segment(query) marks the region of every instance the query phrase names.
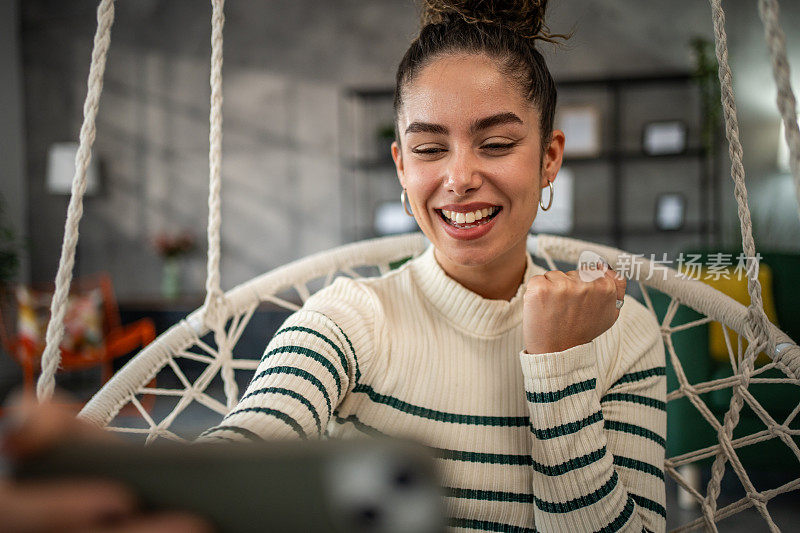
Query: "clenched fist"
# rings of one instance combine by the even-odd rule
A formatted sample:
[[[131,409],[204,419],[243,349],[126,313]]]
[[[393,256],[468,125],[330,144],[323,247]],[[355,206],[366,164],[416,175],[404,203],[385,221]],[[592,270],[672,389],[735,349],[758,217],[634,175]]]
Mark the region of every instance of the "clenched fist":
[[[583,281],[578,271],[549,271],[544,274],[531,277],[527,283],[523,306],[523,331],[525,351],[531,354],[557,352],[589,342],[610,328],[618,318],[620,311],[616,307],[616,299],[623,300],[626,288],[626,278],[617,275],[610,267],[604,273],[592,281]]]

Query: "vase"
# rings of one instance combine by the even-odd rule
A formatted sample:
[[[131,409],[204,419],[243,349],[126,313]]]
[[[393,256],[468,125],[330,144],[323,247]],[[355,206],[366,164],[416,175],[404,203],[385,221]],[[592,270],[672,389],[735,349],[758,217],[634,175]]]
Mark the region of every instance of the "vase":
[[[166,258],[163,267],[161,289],[162,295],[165,299],[172,300],[176,299],[179,295],[180,291],[180,264],[178,258]]]

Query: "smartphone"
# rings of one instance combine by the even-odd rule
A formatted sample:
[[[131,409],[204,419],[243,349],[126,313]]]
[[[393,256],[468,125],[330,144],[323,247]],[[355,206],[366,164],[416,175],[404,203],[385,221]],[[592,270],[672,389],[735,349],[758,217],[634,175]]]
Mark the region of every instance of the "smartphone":
[[[13,476],[19,480],[78,478],[112,478],[129,486],[139,498],[144,510],[182,510],[207,518],[222,532],[274,531],[283,533],[305,532],[439,533],[445,531],[444,500],[432,456],[419,445],[408,441],[363,438],[301,441],[272,441],[257,443],[159,443],[144,447],[129,443],[68,443],[12,466]]]

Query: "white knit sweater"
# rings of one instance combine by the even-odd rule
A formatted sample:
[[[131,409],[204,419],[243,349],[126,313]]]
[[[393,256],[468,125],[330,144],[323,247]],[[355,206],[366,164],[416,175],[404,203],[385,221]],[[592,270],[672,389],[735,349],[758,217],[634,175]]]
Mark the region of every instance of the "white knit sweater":
[[[435,454],[445,491],[449,526],[454,531],[561,531],[565,532],[665,530],[664,441],[666,433],[664,348],[655,318],[639,302],[627,296],[616,324],[591,342],[559,352],[532,355],[523,352],[522,307],[525,282],[510,301],[485,299],[461,286],[441,269],[430,246],[423,254],[381,277],[360,279],[341,278],[311,297],[301,310],[290,316],[273,338],[242,400],[219,425],[203,433],[206,439],[341,437],[379,433],[408,437],[427,444]],[[524,280],[546,271],[528,259]]]

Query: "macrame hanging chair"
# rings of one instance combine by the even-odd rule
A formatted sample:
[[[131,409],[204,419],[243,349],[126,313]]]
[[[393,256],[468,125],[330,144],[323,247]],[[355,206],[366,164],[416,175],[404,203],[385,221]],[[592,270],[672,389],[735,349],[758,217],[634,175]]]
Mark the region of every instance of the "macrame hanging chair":
[[[645,304],[658,317],[651,296],[653,290],[666,296],[670,302],[659,321],[669,360],[678,382],[668,393],[668,402],[688,401],[716,433],[716,444],[667,458],[663,469],[700,505],[702,516],[679,527],[676,532],[701,528],[717,532],[717,522],[753,506],[772,531],[779,531],[768,510],[768,502],[777,495],[800,489],[800,478],[773,488],[757,490],[737,454],[745,447],[770,440],[783,444],[800,464],[799,402],[785,419],[775,420],[748,390],[751,383],[790,386],[800,400],[800,347],[766,319],[757,275],[747,275],[750,304],[746,307],[704,283],[683,277],[673,269],[658,268],[645,259],[629,278],[639,283]],[[219,272],[220,249],[221,89],[223,0],[212,0],[210,148],[209,155],[210,178],[206,296],[203,306],[187,316],[128,362],[86,405],[79,416],[109,430],[142,435],[147,443],[159,438],[185,440],[174,430],[177,419],[198,404],[222,417],[236,404],[239,394],[235,372],[253,373],[259,359],[234,351],[258,305],[268,302],[292,312],[316,290],[329,284],[337,275],[358,276],[368,267],[383,274],[396,262],[421,253],[427,243],[421,234],[388,237],[349,244],[290,263],[222,293]],[[71,280],[88,165],[95,136],[95,123],[114,13],[114,0],[102,0],[99,4],[83,123],[56,285],[37,392],[40,401],[52,396],[64,326],[65,304]],[[746,187],[721,0],[710,0],[715,36],[724,114],[744,255],[756,258]],[[778,89],[778,103],[790,152],[790,167],[800,199],[800,146],[795,99],[791,87],[784,35],[778,21],[778,0],[757,0]],[[730,364],[730,376],[701,383],[691,383],[675,350],[674,335],[712,322],[722,323]],[[556,261],[575,266],[582,251],[593,250],[616,267],[623,251],[570,238],[540,234],[529,237],[529,251],[555,269]],[[718,509],[721,481],[728,464],[746,492],[741,499]],[[713,459],[711,477],[703,494],[697,483],[682,474],[684,466]],[[733,436],[744,404],[757,415],[765,429],[746,435]],[[701,395],[726,389],[731,396],[722,420],[712,413]],[[137,424],[113,425],[123,407],[130,404],[141,417]],[[157,417],[142,398],[171,399],[170,408]],[[680,306],[686,306],[703,317],[683,324],[672,323]],[[170,372],[174,388],[150,386],[154,376]],[[224,384],[224,401],[214,397],[207,387],[216,379]],[[756,368],[754,359],[764,351],[772,360]],[[178,361],[203,369],[190,375]]]

